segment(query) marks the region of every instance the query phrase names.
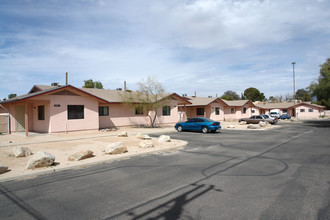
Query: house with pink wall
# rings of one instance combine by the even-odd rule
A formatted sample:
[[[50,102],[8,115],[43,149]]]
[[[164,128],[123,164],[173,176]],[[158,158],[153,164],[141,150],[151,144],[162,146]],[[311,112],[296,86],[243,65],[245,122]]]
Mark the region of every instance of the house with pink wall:
[[[325,115],[325,107],[320,105],[314,104],[310,102],[305,102],[297,101],[296,103],[292,102],[267,103],[264,102],[260,103],[255,103],[255,105],[260,114],[269,114],[270,110],[275,109],[280,109],[281,114],[287,114],[294,117],[301,118],[318,118],[324,115]]]
[[[185,99],[192,103],[185,105],[186,111],[186,118],[200,117],[204,117],[212,119],[217,121],[232,120],[238,119],[241,117],[250,117],[252,114],[252,107],[254,107],[253,103],[248,100],[237,100],[229,101],[218,98],[206,97],[186,96]],[[182,113],[185,109],[181,106],[179,109]]]
[[[16,97],[0,102],[1,106],[0,113],[10,113],[10,132],[20,132],[25,131],[26,135],[30,132],[52,133],[85,130],[97,130],[103,128],[131,125],[145,125],[149,123],[147,113],[143,112],[139,112],[134,109],[128,107],[121,103],[121,95],[124,91],[97,89],[77,88],[71,85],[59,86],[44,86],[36,85],[30,90],[28,94]],[[157,112],[156,124],[163,124],[179,122],[178,105],[183,105],[191,103],[174,93],[168,94],[159,101],[164,102],[164,106]]]

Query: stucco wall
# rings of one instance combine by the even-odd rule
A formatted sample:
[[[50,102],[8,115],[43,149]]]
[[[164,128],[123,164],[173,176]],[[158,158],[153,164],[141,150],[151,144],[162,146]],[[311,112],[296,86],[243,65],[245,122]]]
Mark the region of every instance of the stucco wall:
[[[318,108],[314,106],[305,105],[301,105],[296,108],[296,116],[299,118],[318,118],[321,114],[322,116],[322,112],[320,112]]]
[[[134,111],[136,110],[119,103],[113,103],[115,104],[101,105],[100,106],[109,106],[109,116],[99,116],[99,122],[100,128],[104,128],[120,126],[139,125],[150,125],[150,119],[146,114],[142,115],[136,115]],[[179,121],[178,102],[177,100],[171,100],[168,102],[164,103],[164,106],[170,106],[171,108],[169,116],[162,116],[162,107],[157,111],[157,115],[156,124],[164,124],[175,123]],[[150,115],[153,115],[153,112],[149,112]]]
[[[51,132],[75,131],[80,130],[92,130],[99,129],[98,105],[98,101],[89,97],[83,96],[72,96],[66,95],[68,96],[58,95],[47,95],[47,97],[50,101],[50,121],[49,123]],[[68,119],[68,115],[67,111],[68,105],[84,105],[84,119]]]

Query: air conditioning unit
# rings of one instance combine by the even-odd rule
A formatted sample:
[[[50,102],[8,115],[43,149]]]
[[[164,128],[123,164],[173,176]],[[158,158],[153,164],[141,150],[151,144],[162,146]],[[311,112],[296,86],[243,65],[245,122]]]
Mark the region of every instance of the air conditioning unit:
[[[59,84],[60,83],[55,82],[51,83],[51,86],[59,86]]]

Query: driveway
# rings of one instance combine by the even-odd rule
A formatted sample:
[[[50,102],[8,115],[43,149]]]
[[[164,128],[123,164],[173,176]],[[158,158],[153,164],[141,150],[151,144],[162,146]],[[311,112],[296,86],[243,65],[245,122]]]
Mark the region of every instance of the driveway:
[[[102,164],[84,169],[68,170],[21,181],[13,181],[0,184],[0,219],[7,219],[330,219],[330,146],[330,121],[310,121],[305,123],[283,124],[283,128],[266,131],[247,131],[225,130],[215,134],[203,134],[196,132],[170,133],[171,137],[185,140],[190,143],[186,148],[176,153],[172,152],[133,158],[128,160]]]

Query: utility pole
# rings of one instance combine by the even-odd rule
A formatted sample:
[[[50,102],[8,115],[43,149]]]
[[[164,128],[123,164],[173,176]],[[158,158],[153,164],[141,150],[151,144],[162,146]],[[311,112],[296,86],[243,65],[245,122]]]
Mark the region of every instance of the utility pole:
[[[296,118],[295,105],[295,72],[294,65],[297,63],[293,62],[292,61],[293,69],[293,95],[294,105],[293,114]]]

